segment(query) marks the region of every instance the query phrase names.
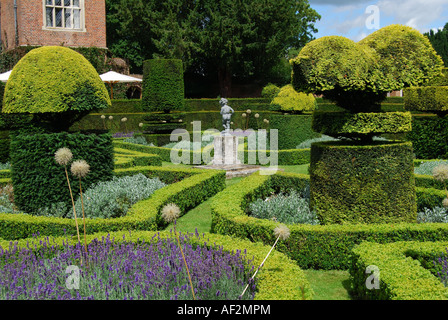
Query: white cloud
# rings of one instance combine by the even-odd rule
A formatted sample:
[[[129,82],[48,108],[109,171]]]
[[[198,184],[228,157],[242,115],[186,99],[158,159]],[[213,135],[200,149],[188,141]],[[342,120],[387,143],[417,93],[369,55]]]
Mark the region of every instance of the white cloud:
[[[417,29],[422,32],[425,32],[429,30],[427,26],[441,17],[442,12],[448,8],[448,2],[445,0],[381,0],[377,2],[382,14],[393,18],[394,23],[407,25]]]

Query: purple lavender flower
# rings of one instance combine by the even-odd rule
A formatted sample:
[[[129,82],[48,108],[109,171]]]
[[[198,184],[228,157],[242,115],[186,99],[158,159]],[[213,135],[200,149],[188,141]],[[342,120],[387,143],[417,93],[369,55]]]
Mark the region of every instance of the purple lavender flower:
[[[78,266],[81,259],[79,243],[73,246],[64,242],[60,245],[50,243],[50,239],[46,237],[39,248],[28,243],[26,247],[18,249],[17,243],[10,243],[9,249],[0,251],[0,300],[18,299],[23,300],[96,300],[179,299],[191,299],[190,284],[184,271],[180,249],[176,241],[154,237],[154,241],[134,243],[122,240],[118,242],[108,236],[93,240],[88,246],[88,254],[89,266],[80,266],[79,289],[69,289],[66,283],[67,277],[66,270],[68,266]],[[196,297],[200,299],[236,299],[247,281],[253,268],[252,261],[239,251],[230,253],[217,246],[192,246],[188,240],[188,236],[181,235],[181,244],[191,270],[191,275]],[[255,285],[245,298],[253,299],[256,290]]]

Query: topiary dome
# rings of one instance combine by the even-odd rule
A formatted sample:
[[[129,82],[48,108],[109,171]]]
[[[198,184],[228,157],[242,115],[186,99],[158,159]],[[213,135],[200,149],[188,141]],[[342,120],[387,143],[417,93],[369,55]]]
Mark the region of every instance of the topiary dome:
[[[274,108],[278,107],[281,111],[302,112],[311,112],[315,110],[316,104],[316,100],[312,94],[307,94],[302,92],[298,92],[294,89],[292,85],[287,85],[282,87],[276,97],[272,100],[271,104]]]
[[[426,83],[436,76],[441,74],[443,63],[442,59],[437,54],[427,38],[418,31],[410,27],[399,25],[391,25],[374,32],[358,43],[346,38],[338,36],[323,37],[308,43],[300,52],[298,56],[290,61],[293,68],[293,77],[292,84],[296,90],[321,94],[327,98],[334,101],[341,107],[354,112],[361,112],[378,111],[379,103],[386,98],[386,93],[392,91]]]
[[[111,103],[108,93],[104,84],[95,69],[85,57],[69,48],[57,46],[45,46],[31,50],[14,67],[5,88],[2,112],[7,113],[30,113],[34,114],[45,113],[86,113],[90,111],[109,107]]]

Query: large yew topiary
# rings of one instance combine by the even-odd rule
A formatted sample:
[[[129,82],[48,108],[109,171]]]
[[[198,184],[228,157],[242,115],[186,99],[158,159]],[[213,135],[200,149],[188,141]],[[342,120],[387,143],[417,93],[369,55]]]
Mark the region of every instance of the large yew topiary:
[[[312,41],[304,47],[296,58],[291,60],[293,70],[292,83],[296,90],[321,94],[326,98],[333,101],[346,112],[330,113],[314,112],[312,129],[316,132],[347,140],[343,143],[331,142],[323,144],[313,144],[311,148],[310,181],[310,204],[320,218],[322,223],[354,223],[409,222],[416,219],[416,201],[412,157],[412,143],[404,145],[398,142],[372,143],[374,136],[391,133],[395,134],[410,132],[412,128],[412,118],[410,112],[381,112],[381,101],[385,99],[387,92],[427,83],[441,74],[443,63],[427,39],[418,31],[406,26],[391,25],[373,33],[358,43],[342,37],[325,37]]]
[[[76,161],[82,159],[88,161],[90,168],[89,177],[85,179],[86,185],[110,179],[113,173],[113,149],[111,135],[104,132],[98,133],[66,133],[73,122],[92,111],[109,107],[111,103],[105,86],[95,69],[82,55],[68,48],[53,46],[32,49],[16,64],[6,85],[2,111],[7,114],[32,116],[32,120],[23,128],[12,133],[10,155],[12,166],[11,175],[17,205],[19,209],[31,214],[38,214],[40,209],[54,205],[58,202],[70,202],[66,179],[64,179],[64,169],[55,163],[54,155],[57,150],[64,147],[71,149]]]
[[[69,48],[57,46],[46,46],[31,50],[15,65],[5,88],[2,113],[26,113],[35,115],[35,117],[43,122],[49,122],[51,127],[56,131],[66,131],[74,121],[94,110],[110,107],[111,103],[106,87],[94,68],[85,57]]]
[[[142,106],[145,111],[160,111],[168,113],[174,111],[184,111],[184,88],[183,67],[182,60],[176,59],[150,59],[143,62],[143,79]]]

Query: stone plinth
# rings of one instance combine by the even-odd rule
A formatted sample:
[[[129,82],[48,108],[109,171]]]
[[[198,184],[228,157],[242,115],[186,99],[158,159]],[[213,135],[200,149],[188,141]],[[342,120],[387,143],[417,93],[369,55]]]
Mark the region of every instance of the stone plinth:
[[[238,154],[238,137],[228,134],[216,136],[214,138],[214,158],[212,164],[215,165],[236,165],[241,164],[237,156]]]

